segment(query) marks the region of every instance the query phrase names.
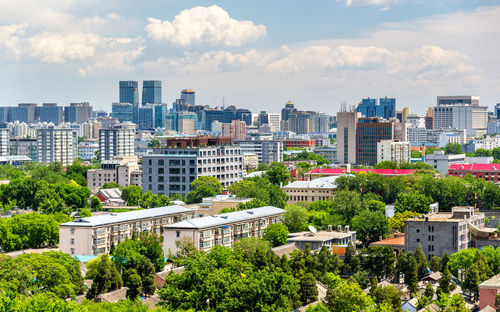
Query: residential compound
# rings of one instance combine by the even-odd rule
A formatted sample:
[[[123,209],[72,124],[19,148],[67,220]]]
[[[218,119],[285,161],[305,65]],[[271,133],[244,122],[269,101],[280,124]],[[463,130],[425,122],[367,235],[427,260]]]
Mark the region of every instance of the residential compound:
[[[237,145],[231,145],[232,139],[223,139],[204,137],[195,138],[174,139],[167,143],[167,147],[159,148],[155,148],[152,154],[144,155],[142,164],[143,184],[143,192],[151,191],[155,194],[165,194],[169,196],[176,194],[187,194],[190,190],[190,183],[201,176],[211,176],[216,178],[221,182],[223,187],[227,186],[242,179],[242,174],[243,170],[241,148]]]
[[[438,212],[412,218],[405,221],[405,252],[414,252],[420,244],[429,260],[434,256],[442,257],[446,252],[450,255],[459,251],[473,246],[471,231],[472,228],[479,229],[484,229],[485,225],[485,217],[483,213],[475,213],[474,207],[453,207],[451,212]]]
[[[142,186],[142,172],[139,165],[137,156],[116,156],[111,160],[102,160],[100,169],[91,169],[87,171],[87,186],[91,191],[92,193],[96,193],[104,184],[113,182],[125,187],[131,185]]]
[[[61,162],[62,166],[67,166],[72,164],[74,159],[78,157],[77,146],[78,139],[76,131],[72,129],[54,127],[53,125],[48,127],[37,130],[37,161],[43,163]]]
[[[116,125],[112,127],[99,130],[99,142],[100,160],[111,160],[115,156],[130,156],[134,155],[135,151],[135,125],[131,123],[121,123],[123,124]]]
[[[287,194],[288,198],[288,203],[293,204],[299,202],[313,202],[319,200],[328,200],[332,199],[334,189],[336,189],[335,181],[339,176],[328,176],[319,178],[309,181],[295,181],[281,188]]]
[[[120,242],[132,237],[134,233],[142,233],[147,232],[163,235],[163,226],[174,223],[193,218],[195,213],[195,209],[188,209],[181,206],[173,205],[171,206],[161,207],[135,211],[119,213],[115,213],[85,218],[78,218],[73,221],[61,224],[59,227],[59,248],[62,252],[73,255],[98,255],[104,253],[109,253],[112,244],[116,245]]]
[[[264,229],[273,223],[281,223],[285,210],[271,206],[257,208],[192,219],[188,219],[177,223],[166,225],[164,228],[164,255],[174,254],[179,251],[178,242],[185,240],[193,242],[195,247],[202,251],[207,251],[217,245],[232,247],[234,242],[247,237],[262,237],[264,233]]]

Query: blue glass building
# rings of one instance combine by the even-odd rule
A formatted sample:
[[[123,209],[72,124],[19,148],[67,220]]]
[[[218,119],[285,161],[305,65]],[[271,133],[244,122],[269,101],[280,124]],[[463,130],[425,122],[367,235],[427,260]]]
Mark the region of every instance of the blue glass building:
[[[58,107],[56,103],[43,103],[41,107],[36,107],[35,110],[35,119],[40,121],[41,122],[45,122],[50,123],[51,121],[54,125],[58,125],[63,122],[63,107],[59,106]]]
[[[148,107],[140,107],[139,110],[139,114],[138,129],[143,130],[153,130],[154,128],[154,107],[150,106],[146,106]]]
[[[150,104],[158,104],[162,102],[162,82],[157,80],[145,80],[144,82],[143,80],[142,99],[142,104],[143,106],[149,103]]]
[[[112,117],[114,118],[118,118],[121,124],[121,122],[133,122],[133,120],[134,104],[126,103],[113,103],[112,106]]]
[[[133,122],[137,124],[139,116],[139,104],[138,85],[138,81],[119,81],[119,103],[128,103],[133,104]]]
[[[184,103],[191,105],[195,105],[195,91],[191,89],[185,89],[181,91],[181,100],[184,100]]]
[[[361,100],[363,101],[358,105],[357,110],[359,112],[365,117],[380,117],[385,119],[389,119],[395,117],[396,117],[396,98],[390,98],[384,97],[386,98],[381,98],[379,104],[377,99],[366,98]]]

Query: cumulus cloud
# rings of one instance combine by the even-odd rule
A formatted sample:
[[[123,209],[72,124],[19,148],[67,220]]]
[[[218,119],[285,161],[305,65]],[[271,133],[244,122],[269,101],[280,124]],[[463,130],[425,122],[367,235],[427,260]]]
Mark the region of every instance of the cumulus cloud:
[[[148,18],[149,24],[144,28],[148,36],[156,40],[165,40],[181,46],[197,45],[203,43],[207,43],[213,45],[240,46],[247,43],[256,41],[266,35],[266,27],[263,25],[256,25],[251,21],[241,21],[231,18],[225,10],[216,5],[208,7],[203,7],[199,6],[184,10],[177,15],[172,22],[164,21],[154,18]]]
[[[0,26],[0,47],[3,46],[17,55],[21,55],[21,51],[19,47],[19,36],[24,34],[24,32],[28,24],[24,23],[20,24],[16,24],[4,26]]]
[[[43,33],[32,37],[28,40],[31,46],[31,56],[40,58],[42,62],[62,64],[66,63],[69,60],[84,60],[94,55],[96,46],[100,43],[101,39],[99,36],[91,33],[71,33],[62,35],[58,34]]]

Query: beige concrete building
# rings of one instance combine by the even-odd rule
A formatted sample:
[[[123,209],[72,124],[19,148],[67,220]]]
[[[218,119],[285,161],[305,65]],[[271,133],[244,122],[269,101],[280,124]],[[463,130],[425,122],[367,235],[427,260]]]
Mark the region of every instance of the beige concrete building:
[[[167,225],[164,228],[164,244],[163,249],[165,255],[174,254],[179,251],[177,244],[181,241],[189,241],[193,242],[196,248],[202,251],[207,251],[217,245],[232,247],[234,242],[242,238],[251,237],[262,237],[264,233],[264,229],[270,225],[276,223],[281,223],[285,210],[271,206],[263,207],[211,216],[186,220],[178,223]]]
[[[348,163],[352,164],[356,164],[356,132],[358,120],[361,116],[361,112],[353,112],[341,111],[337,113],[337,159],[339,163],[344,164]]]
[[[332,199],[334,189],[336,189],[335,181],[339,176],[330,176],[328,177],[324,177],[309,181],[296,181],[289,184],[281,188],[288,196],[288,203],[293,204],[299,202],[313,202],[319,200],[327,200]]]
[[[217,195],[214,197],[207,197],[202,199],[202,202],[197,205],[198,209],[197,210],[197,215],[203,216],[210,215],[217,215],[222,209],[227,208],[231,209],[237,207],[241,203],[245,203],[251,200],[251,198],[238,198],[234,196],[228,195]]]
[[[77,148],[77,144],[78,140],[76,131],[72,129],[50,126],[46,128],[37,129],[36,133],[37,137],[37,161],[43,163],[60,162],[64,167],[72,164],[74,159],[78,157]]]
[[[377,142],[377,163],[385,161],[390,161],[398,164],[405,163],[409,163],[411,158],[411,147],[410,142],[407,141],[399,142],[391,140],[384,140]]]
[[[142,172],[138,162],[137,156],[116,156],[111,160],[103,160],[101,163],[101,169],[91,169],[87,171],[87,186],[94,194],[106,183],[115,182],[122,186],[136,185],[141,186],[142,184]]]
[[[128,122],[116,125],[111,128],[104,128],[99,130],[99,143],[100,161],[109,160],[116,156],[131,156],[135,154],[135,136],[136,126],[132,123]]]
[[[118,243],[132,237],[133,233],[141,233],[148,232],[162,235],[163,226],[177,222],[189,219],[194,217],[195,210],[175,205],[120,213],[119,213],[76,219],[73,221],[61,224],[59,228],[59,248],[62,252],[73,255],[97,255],[110,252],[112,242],[116,246]]]

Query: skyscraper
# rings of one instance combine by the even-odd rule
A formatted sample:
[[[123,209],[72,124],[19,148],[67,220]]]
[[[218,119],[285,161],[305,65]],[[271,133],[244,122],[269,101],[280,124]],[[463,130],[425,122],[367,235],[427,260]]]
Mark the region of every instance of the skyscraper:
[[[71,165],[73,161],[77,156],[77,145],[78,139],[76,130],[67,128],[57,128],[52,126],[47,128],[37,129],[37,146],[38,152],[37,157],[37,161],[43,163],[51,163],[56,161],[61,163],[64,166]]]
[[[161,103],[162,99],[162,82],[157,80],[145,80],[144,82],[143,80],[142,99],[142,104],[143,106],[149,103],[150,104],[157,104]]]
[[[119,81],[119,103],[129,103],[133,105],[133,122],[136,123],[138,122],[139,112],[139,104],[138,85],[138,81]]]
[[[122,123],[111,128],[99,130],[99,142],[100,160],[109,160],[116,156],[130,156],[134,155],[135,151],[135,125],[128,123]]]
[[[64,108],[64,116],[65,122],[74,122],[78,124],[82,124],[88,121],[92,116],[92,106],[87,102],[83,102],[81,103],[72,103],[68,106]]]
[[[386,119],[390,119],[391,118],[396,117],[396,99],[394,98],[390,98],[384,97],[386,98],[380,98],[379,102],[380,104],[380,109],[379,107],[380,114],[377,114],[377,116],[382,117]]]
[[[361,116],[361,113],[348,111],[343,110],[337,113],[337,159],[339,163],[344,164],[348,163],[352,164],[356,163],[356,129],[358,120]]]
[[[181,91],[181,100],[184,100],[185,103],[191,105],[195,105],[195,91],[191,89],[185,89]]]
[[[363,101],[358,105],[357,111],[360,112],[363,116],[368,118],[373,117],[380,117],[385,119],[389,119],[395,117],[396,117],[396,98],[390,98],[384,97],[386,98],[381,98],[379,104],[377,99],[366,98],[361,100]]]
[[[114,118],[118,118],[119,122],[133,122],[134,106],[134,104],[126,103],[112,103],[112,117]]]

